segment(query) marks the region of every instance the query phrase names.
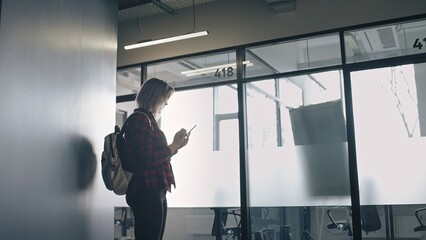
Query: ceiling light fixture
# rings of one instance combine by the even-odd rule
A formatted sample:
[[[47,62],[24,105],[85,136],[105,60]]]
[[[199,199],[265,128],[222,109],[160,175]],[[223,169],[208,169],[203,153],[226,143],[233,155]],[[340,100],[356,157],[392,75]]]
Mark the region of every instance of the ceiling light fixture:
[[[236,63],[232,63],[228,64],[218,65],[210,67],[202,68],[191,70],[181,72],[181,74],[186,76],[187,77],[199,75],[216,72],[218,70],[220,70],[224,68],[230,68],[228,67],[236,68]],[[249,61],[243,61],[243,63],[242,64],[246,66],[254,66],[252,65],[254,64]]]
[[[151,40],[139,42],[135,44],[127,45],[123,48],[126,50],[150,46],[159,44],[171,42],[187,39],[199,37],[209,35],[208,31],[203,31],[195,32],[195,0],[193,0],[193,5],[192,3],[193,9],[193,28],[190,32],[185,34],[172,37],[164,38],[155,40]],[[166,4],[162,3],[158,0],[154,0],[153,2],[159,4],[161,3],[161,7],[164,9],[169,7]]]
[[[165,38],[149,41],[142,42],[125,46],[124,49],[127,50],[144,47],[160,44],[170,42],[182,40],[192,38],[204,36],[208,35],[208,31],[202,31],[198,32],[190,33],[186,34],[172,37]]]

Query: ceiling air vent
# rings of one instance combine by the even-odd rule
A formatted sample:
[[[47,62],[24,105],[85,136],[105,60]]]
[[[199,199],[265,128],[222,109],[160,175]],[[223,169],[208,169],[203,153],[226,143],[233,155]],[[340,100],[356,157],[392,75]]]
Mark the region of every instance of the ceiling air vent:
[[[399,50],[400,46],[395,28],[394,26],[385,27],[376,29],[370,29],[362,31],[357,34],[357,38],[359,39],[361,43],[364,47],[367,53],[381,52],[387,50]]]
[[[265,0],[270,8],[276,12],[277,13],[281,13],[295,11],[296,9],[296,0]]]
[[[392,27],[385,27],[387,28],[377,29],[378,35],[381,41],[383,49],[393,48],[397,47],[396,36],[395,38],[396,34],[394,32]]]

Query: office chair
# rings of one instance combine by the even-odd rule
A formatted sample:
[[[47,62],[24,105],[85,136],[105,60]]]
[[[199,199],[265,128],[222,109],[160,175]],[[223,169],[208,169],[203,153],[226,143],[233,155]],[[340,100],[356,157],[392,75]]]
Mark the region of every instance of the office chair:
[[[134,227],[134,217],[132,212],[130,210],[128,216],[128,211],[126,207],[122,207],[120,208],[116,208],[115,211],[121,211],[121,215],[119,218],[115,218],[114,216],[114,224],[118,226],[121,226],[121,236],[123,237],[127,237],[127,230]]]
[[[361,206],[361,228],[367,235],[371,232],[378,231],[381,227],[381,222],[377,210],[376,206],[370,205]],[[348,237],[353,235],[351,227],[350,219],[341,220],[337,221],[333,219],[331,212],[332,208],[327,211],[327,214],[331,222],[327,226],[328,229],[335,229],[341,232],[348,231]],[[348,218],[352,216],[351,208],[347,207]]]
[[[421,214],[420,213],[424,211],[426,211],[426,208],[420,208],[415,211],[415,216],[419,224],[419,226],[417,226],[414,228],[414,232],[425,231],[426,231],[426,225],[422,222],[421,218]]]
[[[222,239],[222,236],[226,236],[226,239],[230,238],[240,240],[241,236],[241,220],[236,219],[242,215],[236,212],[240,210],[229,210],[226,208],[211,208],[214,210],[215,214],[212,230],[212,236],[216,236],[216,239]],[[237,225],[236,227],[226,227],[227,223],[228,215],[229,215],[233,216]]]
[[[361,207],[361,228],[367,235],[371,232],[378,231],[381,227],[381,222],[378,214],[377,207],[373,205],[364,205],[362,206]]]
[[[332,209],[328,209],[327,212],[327,214],[330,220],[330,222],[331,223],[327,224],[327,229],[335,229],[340,232],[343,232],[348,231],[348,236],[350,236],[350,238],[353,234],[351,229],[349,220],[348,219],[342,220],[337,220],[336,222],[332,216]],[[347,211],[351,211],[349,207],[348,207]]]

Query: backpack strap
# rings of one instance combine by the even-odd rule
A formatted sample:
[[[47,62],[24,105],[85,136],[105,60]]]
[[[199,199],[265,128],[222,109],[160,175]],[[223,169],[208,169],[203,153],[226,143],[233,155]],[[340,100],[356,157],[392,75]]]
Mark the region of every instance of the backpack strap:
[[[153,129],[153,128],[151,120],[147,114],[143,112],[139,111],[136,111],[128,117],[124,123],[122,128],[121,129],[120,133],[122,136],[125,132],[126,127],[127,128],[128,123],[130,120],[131,119],[135,116],[137,115],[135,114],[141,114],[145,115],[145,116],[147,119],[149,123],[149,125],[152,131]]]
[[[136,111],[135,113],[142,113],[144,116],[145,114],[145,116],[148,120],[151,130],[153,130],[153,128],[151,120],[147,114],[143,112]]]

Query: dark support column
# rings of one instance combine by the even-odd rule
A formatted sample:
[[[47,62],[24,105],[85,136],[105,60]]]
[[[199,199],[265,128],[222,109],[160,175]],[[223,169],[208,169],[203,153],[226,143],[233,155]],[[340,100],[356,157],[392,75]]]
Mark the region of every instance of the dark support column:
[[[357,166],[356,155],[356,148],[355,137],[354,122],[352,102],[352,95],[351,84],[350,71],[344,67],[343,69],[344,91],[345,102],[346,116],[347,123],[346,124],[347,129],[348,151],[349,166],[350,188],[351,197],[352,217],[353,226],[352,227],[353,235],[353,239],[362,239],[361,222],[360,204],[359,187]],[[345,67],[346,61],[345,56],[344,33],[340,31],[340,42],[342,58],[342,63]]]
[[[244,49],[238,47],[237,52],[237,59],[238,101],[239,134],[240,146],[239,144],[240,168],[240,187],[241,209],[241,239],[251,239],[251,231],[249,199],[248,169],[247,168],[247,151],[248,147],[246,129],[247,129],[246,108],[246,85],[242,82],[243,76],[243,66],[242,62],[245,58],[245,54]]]
[[[389,226],[389,206],[387,205],[384,206],[385,214],[385,227],[386,235],[386,239],[390,239]]]
[[[390,236],[390,240],[394,240],[395,239],[394,232],[394,226],[393,221],[394,223],[393,214],[393,210],[392,206],[389,206],[389,222]]]

